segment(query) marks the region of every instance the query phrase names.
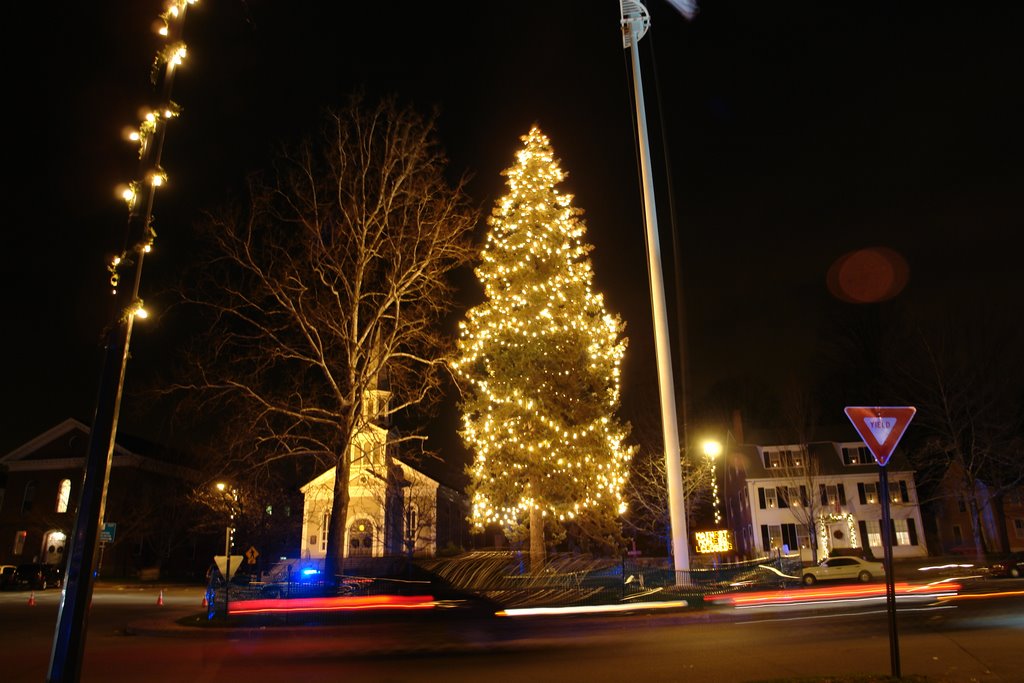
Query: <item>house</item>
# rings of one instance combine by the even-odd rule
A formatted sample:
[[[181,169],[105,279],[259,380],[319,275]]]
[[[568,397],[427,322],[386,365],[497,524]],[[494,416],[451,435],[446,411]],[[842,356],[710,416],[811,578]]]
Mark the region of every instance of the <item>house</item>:
[[[371,421],[365,421],[350,444],[349,502],[343,557],[433,556],[450,545],[460,547],[464,545],[469,532],[465,520],[468,513],[467,504],[463,496],[395,457],[389,447],[387,429]],[[323,559],[326,554],[336,470],[333,466],[300,488],[305,499],[300,550],[302,559]],[[378,410],[388,397],[385,391],[373,390],[371,398],[364,403]]]
[[[960,464],[954,462],[945,472],[939,483],[936,500],[930,504],[934,519],[937,551],[943,553],[957,553],[972,554],[977,551],[979,541],[983,551],[998,553],[1024,551],[1024,485],[1013,487],[1000,492],[981,479],[974,479],[972,487]],[[975,529],[980,537],[975,539]]]
[[[187,491],[198,481],[198,473],[181,465],[153,444],[127,436],[118,435],[112,458],[105,512],[105,522],[112,524],[113,538],[108,542],[101,542],[100,573],[105,576],[134,576],[142,569],[163,565],[172,572],[184,576],[194,570],[189,564],[193,554],[186,518],[176,506],[185,505]],[[76,419],[67,419],[0,458],[2,485],[0,489],[0,563],[15,564],[33,562],[64,564],[68,537],[73,531],[84,474],[90,428]]]
[[[735,552],[748,557],[780,552],[799,552],[804,561],[820,560],[840,549],[861,549],[879,558],[883,552],[881,526],[882,512],[879,467],[865,444],[860,441],[824,441],[804,444],[763,445],[738,444],[727,453],[722,496],[726,506],[726,522],[733,533]],[[913,471],[905,457],[899,452],[888,461],[888,475],[893,558],[927,556],[918,496]]]

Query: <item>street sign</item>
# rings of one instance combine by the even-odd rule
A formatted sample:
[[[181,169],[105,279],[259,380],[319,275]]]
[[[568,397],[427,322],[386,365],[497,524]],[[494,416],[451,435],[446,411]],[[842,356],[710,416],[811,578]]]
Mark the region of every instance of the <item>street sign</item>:
[[[906,429],[916,412],[916,408],[908,406],[900,407],[846,407],[844,411],[881,468],[885,467]]]
[[[99,540],[102,543],[113,543],[116,533],[116,523],[104,523],[100,531]]]
[[[254,546],[250,546],[250,547],[245,554],[248,564],[252,565],[256,563],[256,560],[260,554]]]

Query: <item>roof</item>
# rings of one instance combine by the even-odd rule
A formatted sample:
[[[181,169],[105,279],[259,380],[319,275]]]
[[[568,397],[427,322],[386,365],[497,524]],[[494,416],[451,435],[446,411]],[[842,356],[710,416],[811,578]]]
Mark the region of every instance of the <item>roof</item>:
[[[851,439],[850,441],[819,441],[807,443],[806,447],[809,459],[816,461],[820,471],[815,476],[869,475],[878,473],[879,467],[875,462],[848,465],[843,462],[842,449],[855,447],[868,448],[862,440]],[[781,450],[802,451],[802,444],[788,444],[759,445],[745,444],[734,447],[730,452],[732,466],[744,468],[747,479],[771,478],[779,476],[779,470],[771,470],[765,466],[763,455],[764,451]],[[913,472],[913,468],[902,451],[896,450],[886,467],[890,472]]]
[[[0,458],[0,463],[10,471],[30,471],[77,468],[85,468],[91,428],[79,421],[70,417]],[[163,475],[196,480],[200,474],[195,470],[178,464],[157,444],[135,437],[117,434],[111,467],[133,467]]]

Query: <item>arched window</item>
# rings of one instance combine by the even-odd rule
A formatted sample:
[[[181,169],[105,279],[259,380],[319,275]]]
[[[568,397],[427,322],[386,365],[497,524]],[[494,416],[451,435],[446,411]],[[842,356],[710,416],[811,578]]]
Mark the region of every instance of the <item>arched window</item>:
[[[34,500],[36,485],[34,481],[31,481],[26,484],[24,492],[21,514],[26,514],[32,510]]]
[[[68,512],[70,498],[71,484],[71,479],[62,479],[59,485],[56,506],[56,513],[64,513]]]

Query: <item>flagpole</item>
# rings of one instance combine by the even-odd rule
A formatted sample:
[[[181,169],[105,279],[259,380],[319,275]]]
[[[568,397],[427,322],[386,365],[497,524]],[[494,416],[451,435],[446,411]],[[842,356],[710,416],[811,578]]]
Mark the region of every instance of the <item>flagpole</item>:
[[[630,50],[644,198],[647,254],[656,350],[656,357],[669,505],[670,532],[674,568],[677,586],[684,583],[684,575],[690,568],[688,535],[685,511],[685,494],[682,484],[681,456],[670,340],[655,199],[651,158],[639,56],[637,44],[650,25],[649,15],[641,3],[631,0],[621,0],[623,45]]]

